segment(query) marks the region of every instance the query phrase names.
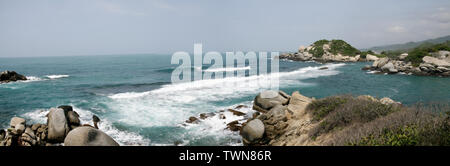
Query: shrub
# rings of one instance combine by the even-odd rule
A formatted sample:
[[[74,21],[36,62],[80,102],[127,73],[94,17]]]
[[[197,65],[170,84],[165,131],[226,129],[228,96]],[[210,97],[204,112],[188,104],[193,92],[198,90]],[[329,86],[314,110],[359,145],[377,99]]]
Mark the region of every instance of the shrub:
[[[350,96],[346,96],[344,97],[326,98],[320,103],[327,103],[331,106],[323,106],[316,110],[317,114],[314,117],[314,119],[318,119],[316,117],[321,117],[322,120],[318,126],[311,130],[310,136],[319,136],[320,134],[327,133],[331,131],[341,129],[352,124],[359,123],[366,123],[374,120],[378,118],[400,110],[400,106],[394,104],[390,105],[386,105],[379,102],[361,98],[354,98]]]
[[[331,145],[347,145],[370,146],[399,146],[430,145],[450,145],[450,119],[448,114],[444,114],[441,112],[450,110],[448,104],[438,106],[434,105],[428,106],[405,108],[407,107],[400,107],[400,110],[394,112],[376,119],[367,123],[355,123],[333,135],[328,144]]]
[[[346,42],[342,40],[332,40],[330,46],[330,52],[333,54],[337,54],[339,53],[345,56],[355,56],[359,54],[360,52],[360,51],[352,46]]]
[[[306,107],[307,110],[312,112],[314,122],[315,121],[319,121],[321,120],[331,112],[335,110],[336,110],[336,108],[345,103],[350,99],[353,97],[349,95],[343,95],[341,96],[334,96],[328,97],[321,99],[315,100],[310,104]]]

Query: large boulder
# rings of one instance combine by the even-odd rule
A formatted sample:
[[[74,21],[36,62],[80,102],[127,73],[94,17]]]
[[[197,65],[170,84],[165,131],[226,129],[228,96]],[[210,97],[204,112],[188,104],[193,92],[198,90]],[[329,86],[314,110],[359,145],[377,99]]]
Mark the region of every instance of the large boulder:
[[[243,141],[245,144],[249,144],[263,137],[265,131],[265,127],[262,121],[258,119],[255,119],[250,121],[243,126],[241,131],[240,133],[243,139]]]
[[[90,127],[78,127],[73,130],[69,132],[64,141],[64,145],[67,146],[119,146],[119,144],[113,139],[109,136],[103,132],[97,129]]]
[[[375,61],[379,59],[379,58],[373,55],[369,54],[366,55],[366,60],[369,61]]]
[[[297,91],[295,91],[292,95],[290,99],[289,106],[288,104],[287,109],[291,112],[295,114],[300,113],[305,110],[308,105],[312,102],[312,99],[302,95]]]
[[[26,120],[22,118],[18,117],[13,117],[10,122],[10,126],[11,128],[15,128],[15,126],[20,125],[24,125],[26,124]]]
[[[404,60],[409,54],[408,53],[404,53],[400,55],[399,58],[400,60]]]
[[[450,62],[445,61],[447,60],[439,59],[434,57],[428,56],[424,56],[426,57],[422,57],[424,58],[422,59],[424,63],[432,64],[433,65],[437,67],[450,67]]]
[[[381,70],[384,72],[393,73],[397,73],[398,71],[399,70],[395,69],[395,67],[393,63],[392,62],[388,62],[388,63],[381,67]]]
[[[255,97],[253,107],[256,110],[264,113],[266,112],[275,106],[280,104],[284,105],[287,104],[288,100],[289,99],[285,97],[285,93],[281,93],[281,94],[278,92],[270,90],[262,92]]]
[[[49,113],[47,114],[48,120],[47,118],[48,132],[48,137],[47,135],[48,142],[59,143],[63,142],[65,137],[69,133],[70,129],[69,124],[67,118],[67,113],[64,109],[58,108],[51,108]]]
[[[21,80],[26,80],[28,79],[24,76],[15,72],[16,71],[10,71],[6,70],[6,71],[0,73],[0,82],[7,82]]]
[[[374,62],[372,65],[372,67],[379,68],[380,68],[386,64],[388,63],[389,59],[390,58],[384,57],[386,58],[381,58],[375,61]]]

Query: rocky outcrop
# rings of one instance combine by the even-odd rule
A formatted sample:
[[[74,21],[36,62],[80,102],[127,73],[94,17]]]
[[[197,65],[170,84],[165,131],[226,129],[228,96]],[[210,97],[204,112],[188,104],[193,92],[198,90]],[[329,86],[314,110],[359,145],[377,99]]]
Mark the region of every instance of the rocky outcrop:
[[[0,146],[48,146],[59,145],[59,143],[63,143],[66,137],[75,129],[80,128],[81,124],[80,122],[79,115],[75,112],[71,106],[61,106],[57,108],[51,108],[47,117],[47,124],[39,124],[39,123],[27,125],[25,119],[18,117],[13,117],[10,122],[10,127],[6,131],[0,128]],[[108,145],[118,144],[108,136],[107,136],[102,132],[96,129],[95,132],[87,132],[88,134],[90,133],[95,136],[91,137],[88,135],[76,134],[77,137],[84,138],[95,138],[93,142],[89,142],[88,145],[92,144],[102,146],[103,144]],[[89,126],[89,128],[95,129],[89,125],[84,124],[83,126]],[[99,141],[107,141],[103,143],[99,143]]]
[[[312,137],[309,133],[315,128],[319,126],[322,122],[313,120],[313,114],[307,110],[308,107],[315,99],[304,96],[298,92],[294,92],[290,97],[288,103],[284,105],[281,103],[272,107],[269,111],[247,120],[247,122],[243,124],[240,133],[242,137],[244,145],[249,146],[303,146],[307,145],[308,146],[327,145],[327,140],[330,135],[326,135],[319,138]],[[357,99],[380,103],[384,104],[388,106],[395,104],[400,104],[402,103],[396,102],[389,98],[384,98],[379,100],[371,96],[366,95],[362,96],[358,96]],[[278,100],[274,99],[275,103]]]
[[[404,60],[409,54],[401,54],[398,59],[382,58],[377,60],[373,62],[372,66],[366,66],[361,70],[367,70],[376,71],[380,73],[385,73],[392,74],[401,73],[418,75],[433,76],[443,76],[445,77],[450,76],[450,56],[444,51],[440,51],[436,53],[431,53],[432,56],[426,56],[422,58],[422,62],[417,66],[413,66],[413,64]]]
[[[0,83],[4,83],[13,82],[20,80],[26,80],[28,79],[24,76],[15,72],[16,71],[9,71],[7,70],[0,73]]]
[[[271,91],[266,91],[262,92],[255,97],[253,107],[254,110],[264,113],[268,112],[270,109],[277,105],[283,104],[281,105],[284,105],[288,103],[289,97],[286,93],[273,91],[269,90]]]
[[[378,57],[369,54],[363,58],[360,54],[345,55],[344,52],[356,52],[360,53],[360,52],[347,43],[341,40],[333,40],[331,41],[321,40],[307,47],[301,45],[298,52],[292,53],[286,53],[279,56],[280,59],[286,59],[296,61],[306,61],[329,62],[346,62],[369,61],[373,61],[378,59]]]
[[[64,140],[64,145],[67,146],[118,146],[120,145],[109,136],[103,132],[97,129],[90,127],[78,127],[68,133]]]

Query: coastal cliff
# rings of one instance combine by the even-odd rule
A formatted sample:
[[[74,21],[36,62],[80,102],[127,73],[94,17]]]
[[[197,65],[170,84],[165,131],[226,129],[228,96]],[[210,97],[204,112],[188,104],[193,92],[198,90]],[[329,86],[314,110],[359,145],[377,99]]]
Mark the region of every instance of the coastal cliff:
[[[355,97],[348,95],[326,97],[322,99],[316,99],[307,97],[302,95],[298,92],[294,92],[291,96],[283,97],[284,92],[277,93],[272,91],[266,91],[255,97],[254,105],[261,114],[260,115],[250,119],[242,125],[240,132],[244,145],[251,146],[321,146],[330,145],[335,146],[358,145],[367,145],[371,146],[376,145],[398,146],[409,145],[450,145],[450,117],[446,114],[435,114],[420,108],[412,108],[404,106],[400,103],[388,98],[377,99],[370,96],[361,96]],[[289,101],[284,103],[280,101],[281,97]],[[448,110],[448,106],[441,109],[441,111]]]

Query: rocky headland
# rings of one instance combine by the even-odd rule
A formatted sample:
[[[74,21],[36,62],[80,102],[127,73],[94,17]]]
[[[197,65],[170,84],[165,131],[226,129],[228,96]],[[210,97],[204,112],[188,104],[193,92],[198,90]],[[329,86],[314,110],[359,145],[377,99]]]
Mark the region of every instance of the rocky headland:
[[[93,122],[94,126],[87,124],[81,124],[78,113],[74,111],[71,106],[61,106],[57,108],[51,108],[47,116],[47,124],[27,124],[25,118],[15,117],[11,119],[9,128],[6,131],[0,128],[0,146],[58,146],[62,145],[67,146],[120,146],[117,142],[105,133],[99,130],[97,124],[100,120],[97,116],[93,115]]]
[[[24,76],[14,71],[9,71],[7,70],[0,73],[0,84],[3,83],[14,82],[20,80],[26,80],[28,79]]]
[[[384,73],[393,74],[400,73],[417,75],[424,76],[441,76],[446,77],[450,76],[450,51],[442,50],[438,51],[429,53],[423,52],[419,55],[415,54],[409,55],[408,53],[404,53],[397,57],[393,58],[389,58],[387,57],[376,60],[371,66],[366,66],[361,70],[368,70],[375,71],[379,73]],[[413,55],[415,57],[409,57]]]
[[[443,115],[441,114],[437,115],[421,109],[403,106],[400,102],[396,102],[389,98],[378,99],[368,95],[355,97],[349,95],[333,96],[320,99],[311,98],[301,95],[298,91],[289,96],[285,92],[264,91],[254,98],[254,109],[261,114],[248,119],[242,126],[240,132],[244,145],[251,146],[313,146],[332,145],[336,146],[349,145],[386,145],[390,146],[413,145],[450,145],[450,119],[448,114]]]
[[[368,61],[372,61],[377,60],[379,55],[377,55],[370,51],[366,52],[363,52],[355,48],[346,42],[342,40],[330,40],[332,41],[324,40],[320,40],[307,47],[303,46],[299,46],[298,52],[281,54],[279,57],[281,59],[286,59],[296,61],[304,61],[329,62],[349,62]]]

